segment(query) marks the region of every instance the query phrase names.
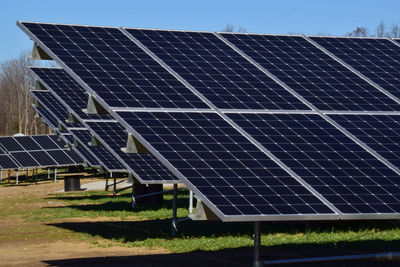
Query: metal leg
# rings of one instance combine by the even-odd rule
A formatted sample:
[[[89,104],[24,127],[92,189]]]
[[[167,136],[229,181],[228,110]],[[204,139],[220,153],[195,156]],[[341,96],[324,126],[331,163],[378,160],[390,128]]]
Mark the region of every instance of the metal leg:
[[[106,178],[105,185],[105,191],[108,191],[108,187],[109,187],[108,183],[109,173],[107,172],[105,172],[105,180]]]
[[[2,181],[2,173],[3,173],[0,169],[0,184]]]
[[[253,263],[253,267],[259,267],[263,266],[263,262],[260,259],[260,222],[254,222],[254,244]]]
[[[36,167],[35,169],[35,184],[37,184],[38,180],[38,172]]]
[[[8,170],[8,175],[7,178],[9,184],[10,182],[11,170]]]
[[[51,178],[51,171],[49,167],[48,169],[48,180],[52,179]]]
[[[134,209],[136,205],[135,192],[135,184],[133,181],[132,186],[132,201],[131,206],[132,204],[132,209]]]
[[[192,214],[193,212],[193,191],[190,190],[189,195],[189,214]]]
[[[177,231],[178,231],[177,226],[177,208],[176,204],[177,200],[177,184],[174,184],[173,187],[173,210],[171,226],[171,232],[172,236],[175,236]]]
[[[57,181],[57,168],[54,168],[54,183],[58,182]]]
[[[117,193],[117,189],[116,178],[114,175],[113,180],[113,197],[115,197]],[[111,174],[111,178],[113,176],[112,172]]]
[[[16,170],[16,185],[20,184],[19,183],[19,170]]]

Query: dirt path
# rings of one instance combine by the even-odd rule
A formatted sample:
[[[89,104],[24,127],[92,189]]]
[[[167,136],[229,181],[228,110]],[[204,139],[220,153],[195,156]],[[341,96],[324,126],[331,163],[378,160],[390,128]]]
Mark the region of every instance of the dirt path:
[[[29,198],[44,198],[63,188],[63,180],[55,183],[48,181],[41,182],[37,185],[31,184],[19,186],[0,186],[0,210],[7,210],[7,214],[12,214],[6,217],[0,216],[0,266],[46,266],[77,265],[75,260],[82,259],[86,259],[84,265],[89,264],[97,259],[117,259],[120,257],[147,255],[157,254],[162,255],[170,252],[164,249],[131,248],[116,245],[102,247],[98,245],[94,245],[88,241],[82,240],[73,235],[67,230],[56,228],[49,225],[45,222],[26,222],[20,213],[27,209],[39,209],[50,204],[47,201],[27,203],[24,199]],[[99,220],[99,218],[85,218],[87,222]],[[96,181],[91,179],[84,179],[82,183]],[[62,203],[52,203],[53,206],[62,205]],[[72,258],[75,263],[69,263]],[[69,218],[64,221],[71,221]],[[106,218],[100,218],[102,220],[108,219]],[[109,221],[114,218],[108,218]]]

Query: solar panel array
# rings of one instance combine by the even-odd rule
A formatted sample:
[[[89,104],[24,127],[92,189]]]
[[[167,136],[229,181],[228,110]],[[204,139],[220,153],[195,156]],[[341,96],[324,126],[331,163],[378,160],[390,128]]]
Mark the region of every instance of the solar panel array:
[[[81,158],[73,152],[68,150],[64,147],[64,142],[59,141],[57,136],[53,135],[39,135],[37,136],[0,137],[0,148],[1,152],[0,157],[0,165],[1,169],[19,169],[39,167],[50,167],[61,166],[80,165],[83,163]]]
[[[399,144],[396,134],[397,125],[395,119],[400,107],[395,88],[399,70],[385,66],[397,60],[400,46],[388,39],[330,38],[199,32],[131,29],[22,22],[18,25],[78,83],[97,99],[114,118],[163,163],[224,221],[264,220],[400,218],[400,170],[397,165],[396,154]],[[104,125],[97,127],[105,130],[107,136],[115,140]]]
[[[111,116],[107,114],[102,115],[96,114],[87,114],[81,111],[87,107],[88,97],[84,89],[71,78],[64,70],[57,68],[43,68],[33,67],[32,70],[37,78],[49,91],[45,91],[39,92],[43,95],[51,94],[51,98],[57,99],[47,104],[53,103],[56,108],[66,115],[67,113],[72,112],[77,119],[82,123],[77,125],[82,128],[83,126],[98,138],[105,147],[98,148],[87,146],[88,140],[78,138],[88,138],[88,135],[84,137],[81,131],[75,131],[77,138],[81,145],[76,147],[77,152],[83,155],[89,154],[82,150],[82,149],[91,151],[95,160],[108,170],[113,172],[122,170],[122,164],[125,169],[134,174],[140,181],[148,183],[158,183],[169,182],[177,180],[176,176],[171,173],[164,165],[150,153],[131,154],[127,154],[121,151],[122,147],[126,146],[127,138],[127,134],[123,127],[117,122],[110,120]],[[93,162],[90,154],[84,157]],[[41,103],[40,96],[37,100]],[[32,91],[36,98],[35,91]]]

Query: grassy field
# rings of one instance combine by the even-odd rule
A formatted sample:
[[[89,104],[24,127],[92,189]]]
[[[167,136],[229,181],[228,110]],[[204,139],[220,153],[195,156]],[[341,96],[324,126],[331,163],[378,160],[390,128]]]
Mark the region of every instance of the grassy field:
[[[16,227],[4,230],[0,235],[0,244],[17,239],[23,235],[25,239],[38,240],[56,240],[60,239],[77,240],[89,243],[91,247],[110,248],[114,246],[121,246],[131,248],[140,248],[144,247],[152,249],[161,248],[179,256],[201,255],[213,259],[225,259],[225,263],[247,265],[251,260],[253,240],[252,223],[223,223],[218,221],[202,222],[182,222],[179,226],[179,232],[174,238],[170,235],[170,220],[172,212],[172,194],[165,194],[163,205],[153,206],[139,206],[132,210],[130,204],[130,189],[113,198],[106,192],[51,193],[41,194],[29,194],[29,191],[20,196],[1,198],[0,217],[3,222],[19,219],[26,225],[30,225],[29,230]],[[264,259],[276,259],[298,257],[341,255],[359,253],[370,253],[390,251],[400,251],[400,230],[389,221],[365,221],[361,222],[322,222],[262,223],[262,254]],[[178,217],[187,217],[188,191],[181,191],[178,195]],[[400,262],[370,262],[358,262],[366,266],[398,265]],[[0,189],[5,190],[14,186],[1,184]],[[349,264],[353,266],[355,262],[348,262],[343,265]]]

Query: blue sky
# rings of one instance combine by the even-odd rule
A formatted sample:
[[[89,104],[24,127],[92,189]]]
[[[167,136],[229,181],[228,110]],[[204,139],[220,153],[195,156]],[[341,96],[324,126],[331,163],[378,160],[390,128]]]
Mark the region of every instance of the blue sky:
[[[219,31],[223,29],[228,24],[244,28],[249,32],[262,33],[279,33],[284,34],[293,33],[343,35],[351,31],[358,26],[364,26],[374,31],[379,22],[383,21],[388,25],[395,23],[400,24],[400,0],[394,0],[268,0],[260,1],[244,0],[240,1],[232,0],[200,0],[196,1],[184,0],[162,0],[158,1],[144,0],[139,1],[131,0],[95,0],[69,0],[65,1],[49,0],[34,1],[30,0],[1,1],[0,32],[0,62],[17,57],[24,50],[31,49],[32,43],[29,39],[16,25],[16,20],[112,26],[177,29]]]

